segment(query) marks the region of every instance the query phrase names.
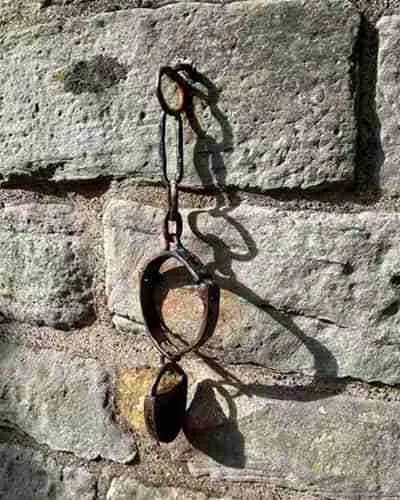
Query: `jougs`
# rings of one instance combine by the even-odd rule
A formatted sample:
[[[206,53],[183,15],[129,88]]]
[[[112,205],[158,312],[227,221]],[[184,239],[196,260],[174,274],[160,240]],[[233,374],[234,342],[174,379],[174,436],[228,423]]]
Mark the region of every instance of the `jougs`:
[[[182,428],[186,411],[188,382],[185,371],[177,364],[184,354],[197,349],[209,339],[216,327],[219,310],[220,289],[199,259],[185,249],[181,242],[183,223],[178,204],[179,186],[184,174],[183,149],[183,126],[182,115],[190,104],[191,95],[189,82],[185,76],[190,76],[190,65],[182,65],[174,67],[166,66],[159,69],[157,94],[162,110],[160,122],[160,164],[163,181],[167,189],[168,209],[163,222],[162,229],[164,248],[160,253],[148,261],[140,277],[140,301],[146,329],[161,356],[162,366],[145,400],[144,409],[145,420],[148,431],[158,442],[170,442],[174,440]],[[155,293],[161,282],[161,266],[171,258],[186,269],[193,282],[193,288],[200,298],[203,305],[202,322],[193,343],[179,346],[163,319],[161,309],[155,300]],[[174,118],[176,126],[176,168],[174,177],[170,178],[167,170],[166,135],[166,124],[168,115]],[[176,107],[170,106],[162,90],[162,82],[163,78],[173,82],[176,88]]]

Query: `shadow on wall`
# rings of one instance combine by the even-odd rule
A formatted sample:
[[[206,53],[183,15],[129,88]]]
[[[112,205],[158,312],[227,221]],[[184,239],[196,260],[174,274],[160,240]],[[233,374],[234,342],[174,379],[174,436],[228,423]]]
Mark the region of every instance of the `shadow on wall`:
[[[379,41],[379,34],[377,28],[366,18],[362,17],[359,30],[353,52],[353,92],[355,93],[354,108],[357,130],[355,160],[355,177],[356,185],[361,193],[368,191],[379,195],[381,190],[380,183],[381,168],[384,162],[385,157],[381,142],[381,125],[378,117],[376,105],[377,73]]]
[[[225,191],[226,181],[226,168],[222,154],[233,150],[233,132],[227,118],[218,105],[220,90],[212,83],[210,79],[186,63],[179,66],[183,70],[189,83],[189,103],[186,110],[186,115],[190,126],[194,132],[196,141],[193,154],[193,164],[204,187],[216,193],[217,205],[224,204],[229,194]],[[202,109],[204,114],[208,111],[214,124],[219,131],[220,141],[210,133],[206,124],[202,123],[202,119],[196,112],[196,105]]]
[[[317,340],[307,335],[289,316],[265,301],[244,284],[238,281],[232,269],[233,260],[250,261],[257,255],[257,249],[253,240],[247,230],[227,213],[234,207],[217,207],[207,212],[214,217],[223,217],[225,222],[233,226],[242,237],[248,249],[247,254],[236,254],[215,234],[202,235],[198,230],[197,217],[206,210],[193,211],[189,217],[189,224],[195,235],[213,248],[214,258],[207,266],[223,290],[233,293],[267,313],[298,341],[302,342],[313,356],[315,373],[313,383],[306,385],[281,385],[245,384],[224,369],[213,359],[198,353],[207,364],[223,378],[223,382],[216,382],[210,379],[202,381],[199,385],[189,408],[185,435],[192,445],[225,466],[240,468],[245,467],[244,441],[238,427],[235,398],[242,394],[269,399],[309,401],[330,397],[344,391],[347,381],[336,381],[330,388],[328,383],[323,389],[321,381],[337,378],[338,368],[337,361],[331,352]],[[215,415],[215,422],[207,422],[208,429],[198,431],[190,426],[194,415],[202,412],[207,407],[206,415]],[[224,399],[229,410],[229,415],[225,415],[221,406],[216,397],[216,392]],[[235,394],[230,393],[233,388]],[[297,348],[299,342],[295,342]]]
[[[288,331],[291,335],[304,344],[314,358],[315,377],[311,384],[304,386],[268,386],[257,383],[245,384],[221,367],[214,359],[198,353],[201,358],[222,377],[223,382],[217,382],[210,379],[202,381],[199,385],[189,408],[185,428],[185,435],[192,445],[225,466],[240,468],[245,467],[244,440],[238,428],[235,398],[241,394],[269,399],[309,401],[328,397],[343,391],[346,383],[335,383],[334,387],[321,389],[321,379],[336,379],[338,371],[337,361],[329,350],[316,340],[309,336],[296,325],[290,317],[272,306],[238,280],[232,268],[232,261],[248,262],[255,258],[258,251],[255,243],[248,230],[230,215],[231,211],[240,204],[239,196],[232,192],[228,192],[225,185],[226,169],[222,155],[223,151],[232,150],[233,144],[232,130],[225,115],[218,108],[219,92],[207,77],[192,71],[190,76],[193,87],[192,97],[200,100],[204,109],[208,107],[211,114],[218,123],[223,139],[219,142],[202,128],[193,103],[187,114],[189,123],[196,135],[196,144],[194,152],[194,164],[204,187],[214,186],[216,203],[212,210],[194,210],[188,217],[189,225],[194,234],[213,249],[214,256],[212,262],[207,263],[207,267],[221,288],[238,296],[264,311]],[[204,213],[224,219],[224,223],[233,227],[241,237],[247,248],[246,253],[236,253],[216,234],[201,234],[198,225],[198,216]],[[207,414],[206,428],[200,431],[193,423],[202,412]],[[229,410],[226,416],[216,396],[216,392],[224,399]],[[200,90],[194,86],[199,82],[207,91]]]

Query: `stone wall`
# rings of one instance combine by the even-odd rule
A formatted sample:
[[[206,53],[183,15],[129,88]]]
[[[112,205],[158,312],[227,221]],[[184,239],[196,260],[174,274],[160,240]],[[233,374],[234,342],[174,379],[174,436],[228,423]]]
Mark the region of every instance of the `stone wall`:
[[[2,0],[0,10],[0,497],[6,499],[267,499],[400,499],[400,170],[400,7],[395,0],[257,0],[226,2],[174,2],[159,0]],[[191,385],[185,430],[171,445],[159,445],[146,434],[142,413],[143,401],[159,364],[157,353],[145,333],[138,300],[138,272],[159,247],[165,200],[157,160],[159,108],[154,89],[157,68],[178,58],[192,60],[207,83],[194,101],[194,116],[185,122],[185,174],[181,205],[185,224],[183,240],[215,276],[222,289],[221,313],[215,334],[199,353],[183,359]],[[197,327],[200,310],[189,290],[172,283],[162,308],[170,327],[188,336]]]

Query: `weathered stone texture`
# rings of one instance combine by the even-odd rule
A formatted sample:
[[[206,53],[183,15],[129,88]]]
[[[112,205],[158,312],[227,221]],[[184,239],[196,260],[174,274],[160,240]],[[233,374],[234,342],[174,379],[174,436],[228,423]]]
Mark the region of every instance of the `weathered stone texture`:
[[[82,322],[89,320],[93,314],[93,300],[91,288],[92,272],[87,262],[85,246],[82,241],[77,214],[70,205],[62,204],[43,204],[29,203],[20,205],[8,206],[0,210],[0,311],[5,317],[38,324],[58,327],[66,329]]]
[[[382,165],[380,175],[381,186],[384,191],[395,194],[400,192],[400,177],[398,168],[400,159],[400,141],[399,134],[400,112],[400,75],[399,70],[400,60],[399,56],[400,42],[400,15],[382,17],[378,24],[379,38],[378,73],[377,86],[377,109],[380,127],[380,136],[383,150],[381,161]]]
[[[209,381],[203,381],[219,396],[213,400],[208,398],[208,406],[217,406],[220,412],[226,411],[218,399],[223,399],[232,412],[226,414],[225,424],[197,432],[187,427],[186,436],[196,450],[189,460],[189,471],[196,476],[209,474],[212,478],[234,481],[262,481],[313,493],[321,493],[323,497],[348,499],[363,498],[380,499],[398,497],[400,480],[399,429],[400,404],[374,401],[366,401],[340,396],[317,400],[295,400],[295,392],[291,396],[271,398],[271,388],[256,383],[237,387],[229,387],[226,381],[212,386]],[[196,395],[191,406],[197,405]]]
[[[107,500],[179,500],[183,499],[188,500],[219,500],[215,498],[213,499],[201,492],[196,492],[181,488],[171,487],[162,487],[148,486],[134,479],[127,477],[119,477],[114,479],[107,494]],[[225,499],[218,499],[221,500],[230,500],[226,497]]]
[[[8,447],[3,445],[0,448],[0,497],[16,500],[22,500],[40,498],[48,500],[55,497],[59,484],[58,478],[56,472],[48,469],[45,465],[42,460],[38,459],[31,451],[22,449],[18,447]]]
[[[54,450],[70,451],[81,457],[92,460],[101,457],[123,463],[131,461],[135,455],[135,445],[131,436],[123,433],[112,420],[113,386],[110,374],[104,370],[93,360],[87,360],[76,357],[72,358],[64,353],[44,350],[38,353],[26,348],[3,343],[1,347],[0,368],[0,420],[17,427],[40,443],[46,444]]]
[[[199,98],[195,99],[197,134],[186,125],[185,138],[188,173],[184,181],[193,185],[234,185],[243,188],[273,189],[280,188],[310,188],[353,179],[353,160],[355,129],[351,83],[351,53],[359,18],[350,2],[339,0],[309,2],[277,1],[235,2],[229,5],[195,4],[176,4],[157,9],[135,9],[72,20],[64,25],[54,23],[2,34],[0,48],[0,173],[6,178],[24,175],[55,180],[71,180],[126,175],[159,180],[157,155],[159,107],[154,92],[156,68],[177,58],[193,59],[198,69],[212,82],[212,88],[203,90],[209,95],[219,95],[219,101],[210,105]]]
[[[287,212],[275,209],[243,205],[224,214],[205,210],[189,212],[189,223],[185,225],[183,240],[186,246],[199,256],[216,275],[223,289],[221,315],[216,336],[208,343],[219,350],[226,361],[256,363],[283,371],[300,370],[335,377],[351,377],[395,383],[400,382],[399,325],[400,287],[399,215],[395,213],[330,214],[310,211]],[[140,323],[141,313],[138,298],[138,273],[145,261],[160,248],[159,236],[163,213],[158,209],[115,199],[107,206],[104,218],[105,234],[106,284],[109,309],[116,314]],[[179,292],[166,306],[173,312],[171,321],[178,331],[189,329],[196,323],[192,311],[202,312]],[[195,231],[202,241],[189,229],[189,224]]]
[[[73,500],[77,499],[82,500],[97,500],[97,495],[96,478],[83,467],[65,467],[62,472],[63,488],[62,500]]]
[[[67,467],[63,468],[56,465],[53,460],[46,459],[41,453],[15,446],[0,445],[0,495],[1,499],[18,500],[94,500],[96,496],[96,482],[94,477],[82,467]]]

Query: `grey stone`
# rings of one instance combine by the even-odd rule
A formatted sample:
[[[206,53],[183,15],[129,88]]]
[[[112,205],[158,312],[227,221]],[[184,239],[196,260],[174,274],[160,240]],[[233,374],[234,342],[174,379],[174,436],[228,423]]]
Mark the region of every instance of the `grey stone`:
[[[141,333],[143,330],[143,325],[139,323],[137,325],[132,321],[122,316],[116,315],[112,316],[112,321],[116,329],[122,333],[126,333],[133,334]]]
[[[339,182],[351,183],[353,179],[354,142],[356,134],[351,85],[351,54],[360,16],[347,0],[318,0],[311,2],[274,0],[258,2],[235,2],[225,5],[181,3],[157,9],[136,9],[73,19],[63,24],[54,22],[23,30],[7,31],[1,36],[0,75],[0,152],[2,159],[0,170],[5,179],[17,179],[21,176],[58,181],[130,176],[152,180],[159,179],[158,156],[158,131],[159,107],[156,99],[154,77],[159,66],[171,62],[174,58],[194,60],[197,68],[213,83],[202,86],[204,93],[209,95],[209,102],[199,97],[194,98],[194,111],[197,119],[196,134],[186,123],[185,132],[187,171],[185,183],[194,186],[225,185],[264,190],[283,188],[315,188]],[[173,142],[172,135],[168,134],[169,150]]]
[[[136,449],[132,436],[121,431],[112,420],[113,384],[110,374],[99,366],[98,362],[77,357],[71,357],[65,353],[45,350],[37,353],[30,349],[2,343],[0,362],[0,420],[20,429],[38,442],[43,443],[55,450],[69,451],[81,457],[92,460],[100,457],[123,463],[129,462],[135,457]]]
[[[400,177],[398,171],[398,166],[400,158],[399,125],[400,114],[399,101],[400,96],[399,77],[399,54],[398,50],[400,43],[400,15],[384,16],[378,23],[379,43],[377,87],[377,111],[379,122],[382,151],[380,175],[380,183],[383,190],[389,193],[395,194],[400,192]]]
[[[42,453],[17,446],[7,445],[0,445],[0,497],[5,500],[51,500],[94,500],[96,495],[96,482],[95,477],[82,467],[61,467],[56,465],[53,460],[46,459]]]
[[[232,415],[227,415],[225,424],[198,432],[187,429],[185,434],[192,445],[192,455],[189,459],[189,471],[196,476],[209,475],[214,479],[236,481],[266,481],[267,483],[342,499],[369,498],[373,499],[396,498],[400,495],[400,470],[398,466],[400,459],[399,425],[400,407],[398,403],[367,401],[340,396],[314,401],[297,401],[277,396],[271,398],[271,388],[255,383],[245,387],[240,391],[229,386],[226,381],[220,381],[216,390],[221,392],[234,410]],[[192,405],[197,404],[195,395]]]
[[[156,8],[169,3],[178,3],[178,0],[146,0],[143,5],[137,0],[39,0],[35,1],[29,0],[3,0],[0,4],[0,26],[2,30],[8,30],[41,23],[56,22],[63,23],[69,18],[79,16],[85,16],[97,13],[111,12],[124,9],[135,8],[140,6]],[[213,3],[223,3],[219,0],[213,0]]]
[[[92,275],[87,256],[87,251],[81,237],[77,214],[70,205],[29,203],[20,205],[7,206],[0,210],[0,311],[7,318],[66,329],[83,322],[89,321],[93,317]]]
[[[399,357],[400,257],[398,231],[400,216],[395,213],[366,212],[350,214],[321,213],[313,211],[286,211],[243,204],[237,208],[224,212],[209,209],[183,211],[185,229],[182,239],[187,248],[196,253],[215,275],[222,288],[221,315],[216,334],[209,344],[225,361],[260,364],[282,371],[299,371],[333,377],[353,377],[370,381],[375,380],[394,384],[400,381]],[[106,272],[106,289],[110,311],[137,323],[142,321],[139,299],[138,274],[145,262],[161,248],[159,237],[163,214],[159,209],[120,200],[114,200],[107,206],[104,217]],[[170,320],[178,332],[193,329],[200,315],[191,322],[191,305],[178,294],[169,307]]]
[[[114,478],[107,494],[107,500],[179,500],[183,499],[188,500],[213,500],[204,493],[191,491],[187,489],[172,487],[159,487],[146,485],[135,479],[121,476],[123,477]],[[225,499],[218,499],[221,500],[229,500],[226,496]]]
[[[73,500],[77,499],[82,500],[96,500],[97,496],[96,489],[96,478],[83,467],[64,467],[62,476],[63,484],[63,500]]]
[[[39,2],[33,2],[29,0],[4,0],[0,5],[0,26],[2,30],[8,25],[16,25],[21,24],[21,21],[27,18],[31,18],[40,11],[40,6]]]
[[[2,499],[13,500],[56,499],[59,492],[60,483],[58,475],[54,471],[48,470],[42,458],[35,455],[32,451],[13,446],[6,446],[2,445],[0,448],[0,496]]]

